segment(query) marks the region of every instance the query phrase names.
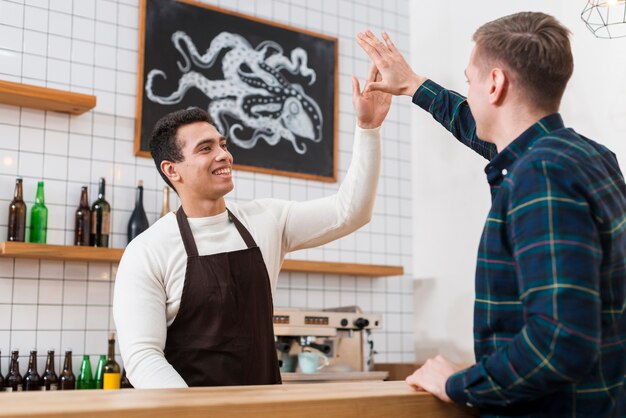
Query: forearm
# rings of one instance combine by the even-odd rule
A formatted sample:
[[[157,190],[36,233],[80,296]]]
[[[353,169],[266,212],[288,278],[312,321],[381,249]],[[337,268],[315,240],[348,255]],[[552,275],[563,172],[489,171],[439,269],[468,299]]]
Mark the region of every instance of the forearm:
[[[430,113],[436,121],[453,134],[455,138],[485,158],[490,160],[496,155],[497,150],[495,145],[479,139],[476,135],[476,125],[465,97],[453,91],[445,89],[431,80],[425,80],[415,92],[412,99],[414,103]]]
[[[118,269],[113,304],[113,310],[121,356],[130,381],[137,388],[164,388],[187,387],[186,383],[164,357],[163,351],[167,337],[165,293],[161,283],[155,278],[151,268],[155,264],[154,260],[145,259],[144,254],[125,254]]]
[[[381,154],[380,129],[363,130],[357,127],[355,131],[355,140],[352,160],[345,178],[336,194],[325,198],[302,202],[296,202],[290,207],[284,232],[284,244],[286,252],[318,246],[346,235],[368,223],[372,215],[380,172]]]

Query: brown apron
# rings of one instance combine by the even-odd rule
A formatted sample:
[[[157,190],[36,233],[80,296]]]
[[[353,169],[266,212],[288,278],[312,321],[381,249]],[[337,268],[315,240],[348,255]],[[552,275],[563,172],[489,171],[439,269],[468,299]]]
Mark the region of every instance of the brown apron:
[[[249,232],[232,213],[228,211],[229,220],[233,222],[248,248],[236,251],[203,256],[199,255],[186,215],[180,206],[176,216],[188,258],[184,285],[178,313],[174,321],[168,328],[164,353],[167,360],[181,376],[189,386],[219,386],[281,384],[273,330],[273,304],[269,276],[260,250]]]

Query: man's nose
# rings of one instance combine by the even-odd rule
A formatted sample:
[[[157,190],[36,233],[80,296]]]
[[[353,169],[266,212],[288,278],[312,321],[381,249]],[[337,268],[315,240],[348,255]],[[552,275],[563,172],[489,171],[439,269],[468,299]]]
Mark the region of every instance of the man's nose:
[[[216,161],[231,160],[232,160],[232,156],[229,151],[222,149],[224,148],[220,148],[220,152],[218,153],[216,157]]]

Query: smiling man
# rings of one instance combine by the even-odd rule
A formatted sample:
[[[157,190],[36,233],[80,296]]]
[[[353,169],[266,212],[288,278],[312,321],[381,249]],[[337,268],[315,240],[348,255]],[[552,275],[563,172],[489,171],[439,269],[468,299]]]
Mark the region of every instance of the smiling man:
[[[156,124],[150,147],[157,169],[165,181],[178,192],[182,205],[178,210],[163,217],[128,245],[117,271],[113,308],[121,352],[129,379],[136,388],[276,384],[281,382],[274,342],[272,298],[285,255],[289,252],[321,245],[351,233],[368,222],[372,214],[380,169],[380,141],[379,128],[390,109],[391,95],[379,92],[362,94],[357,80],[353,77],[353,102],[357,119],[352,163],[336,195],[305,202],[264,199],[244,203],[226,202],[224,196],[233,190],[232,170],[233,158],[228,150],[227,141],[216,129],[207,112],[196,108],[169,113]],[[378,72],[372,67],[367,82],[375,82]]]

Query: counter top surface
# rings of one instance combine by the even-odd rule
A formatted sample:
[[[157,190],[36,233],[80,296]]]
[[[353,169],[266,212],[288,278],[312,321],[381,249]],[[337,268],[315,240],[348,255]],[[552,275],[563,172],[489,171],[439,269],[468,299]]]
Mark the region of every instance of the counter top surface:
[[[469,417],[476,416],[472,410],[441,402],[430,394],[415,392],[403,382],[368,382],[316,383],[297,385],[251,386],[174,389],[129,390],[107,391],[97,390],[83,391],[0,393],[0,417],[44,417],[49,418],[72,417],[190,417],[202,417],[206,416],[235,418],[252,416],[256,418],[273,417],[320,417],[328,418],[363,417],[383,417],[388,416],[396,418],[421,416],[426,417]]]

